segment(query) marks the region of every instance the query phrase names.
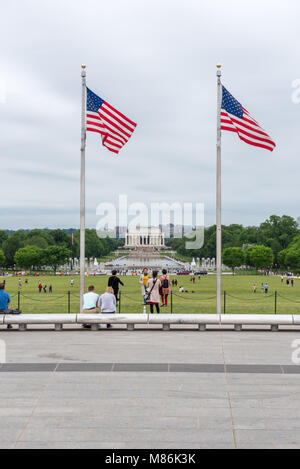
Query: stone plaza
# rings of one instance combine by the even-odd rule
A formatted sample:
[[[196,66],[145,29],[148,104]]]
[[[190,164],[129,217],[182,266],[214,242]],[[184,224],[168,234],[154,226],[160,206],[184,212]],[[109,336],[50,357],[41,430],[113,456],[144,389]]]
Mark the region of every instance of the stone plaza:
[[[70,328],[58,333],[37,327],[26,332],[0,330],[0,339],[6,346],[6,363],[0,365],[0,386],[1,392],[0,415],[0,448],[91,448],[122,449],[143,448],[147,449],[218,448],[300,448],[300,366],[292,362],[293,344],[300,330],[287,328],[275,334],[262,327],[254,332],[248,327],[242,332],[212,328],[202,334],[187,326],[183,330],[161,331],[152,326],[150,330],[139,330],[138,326],[134,333],[118,328],[93,332]]]

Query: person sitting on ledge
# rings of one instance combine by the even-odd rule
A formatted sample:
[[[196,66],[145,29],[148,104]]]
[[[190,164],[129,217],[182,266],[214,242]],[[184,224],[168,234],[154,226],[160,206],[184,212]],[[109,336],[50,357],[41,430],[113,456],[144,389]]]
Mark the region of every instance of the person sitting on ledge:
[[[93,286],[89,286],[88,289],[88,293],[84,294],[83,297],[83,314],[98,314],[99,310],[98,305],[99,295],[95,293],[95,287]],[[89,328],[92,326],[88,324],[83,324],[84,329],[85,328]]]
[[[6,284],[2,283],[0,285],[0,314],[5,314],[9,313],[10,300],[10,296],[7,292],[3,291],[5,290],[5,285]],[[12,325],[8,323],[7,328],[8,329],[12,329]]]
[[[116,312],[116,306],[117,304],[116,299],[113,288],[112,287],[108,287],[105,293],[100,296],[98,303],[99,306],[102,314],[115,314]],[[112,326],[111,324],[107,324],[107,328],[111,328]]]

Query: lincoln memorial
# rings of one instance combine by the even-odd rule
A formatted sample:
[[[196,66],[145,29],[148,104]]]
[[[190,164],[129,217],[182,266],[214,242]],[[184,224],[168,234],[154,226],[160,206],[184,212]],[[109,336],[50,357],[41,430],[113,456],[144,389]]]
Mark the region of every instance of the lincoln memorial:
[[[132,230],[128,230],[126,237],[125,247],[130,248],[142,247],[157,248],[164,248],[165,246],[164,239],[164,235],[159,228],[152,227],[146,228],[140,228],[136,227],[138,228]]]

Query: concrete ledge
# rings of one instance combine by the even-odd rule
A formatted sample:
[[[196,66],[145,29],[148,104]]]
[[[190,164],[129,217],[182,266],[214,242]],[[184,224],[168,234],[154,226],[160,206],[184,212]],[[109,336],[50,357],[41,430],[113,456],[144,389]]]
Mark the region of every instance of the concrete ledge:
[[[155,314],[151,315],[150,313],[149,318],[149,324],[196,324],[194,325],[203,324],[219,324],[220,320],[219,316],[215,314]]]
[[[22,314],[20,315],[5,315],[3,324],[61,324],[76,324],[77,314]]]
[[[77,323],[80,324],[88,323],[89,324],[148,324],[148,314],[108,314],[107,315],[103,314],[91,314],[93,315],[85,314],[77,314]]]
[[[258,326],[270,326],[272,331],[277,331],[280,326],[294,326],[300,325],[300,315],[278,315],[256,314],[230,314],[226,315],[206,314],[120,314],[77,314],[24,314],[22,315],[0,315],[0,325],[8,325],[6,324],[19,325],[19,330],[26,330],[27,325],[42,325],[53,324],[56,331],[63,330],[63,325],[72,324],[83,324],[87,323],[93,325],[93,330],[97,330],[97,326],[103,324],[127,325],[128,330],[134,330],[134,326],[139,324],[147,326],[157,324],[162,325],[165,331],[170,330],[170,325],[197,325],[199,330],[205,330],[207,325],[224,326],[229,325],[233,326],[235,330],[242,330],[242,327],[247,325]]]
[[[221,315],[221,324],[232,325],[274,325],[272,324],[279,325],[293,325],[294,323],[293,315],[278,315],[256,314],[243,314],[245,315],[237,314],[229,314],[227,315]]]

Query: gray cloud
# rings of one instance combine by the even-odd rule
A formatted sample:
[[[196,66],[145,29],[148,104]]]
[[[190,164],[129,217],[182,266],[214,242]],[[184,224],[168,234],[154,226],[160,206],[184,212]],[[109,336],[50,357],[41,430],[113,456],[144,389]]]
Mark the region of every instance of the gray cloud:
[[[277,147],[273,154],[244,144],[234,135],[222,133],[223,186],[223,223],[257,224],[273,213],[286,213],[295,217],[299,215],[297,194],[300,160],[298,156],[300,106],[291,102],[291,82],[300,76],[298,22],[300,6],[298,1],[213,0],[209,2],[168,0],[116,0],[106,3],[95,0],[42,0],[12,0],[2,6],[0,78],[6,82],[6,104],[0,104],[1,201],[0,206],[1,228],[45,226],[79,226],[80,110],[81,97],[80,64],[87,63],[88,83],[91,88],[138,123],[134,136],[116,159],[102,146],[97,135],[88,135],[87,152],[87,225],[96,226],[96,207],[100,202],[116,200],[119,193],[128,194],[129,202],[174,201],[199,201],[205,204],[206,225],[214,223],[215,213],[216,82],[215,63],[223,62],[223,83],[275,139]]]

